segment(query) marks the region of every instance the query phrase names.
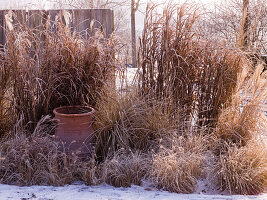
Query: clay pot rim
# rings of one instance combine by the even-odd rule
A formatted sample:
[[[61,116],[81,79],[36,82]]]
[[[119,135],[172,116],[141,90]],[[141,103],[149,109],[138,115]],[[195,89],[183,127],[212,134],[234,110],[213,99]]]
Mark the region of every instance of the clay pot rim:
[[[76,105],[74,106],[66,106],[58,107],[53,110],[53,114],[54,112],[55,116],[68,117],[79,117],[88,116],[94,114],[95,110],[91,107],[87,106],[80,106]],[[77,114],[66,114],[58,112],[59,109],[63,109],[66,108],[84,108],[92,110],[89,112]]]

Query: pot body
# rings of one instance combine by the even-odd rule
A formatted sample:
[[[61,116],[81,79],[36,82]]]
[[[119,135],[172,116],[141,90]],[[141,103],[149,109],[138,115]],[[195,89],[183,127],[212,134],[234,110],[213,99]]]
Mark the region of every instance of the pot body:
[[[55,133],[56,138],[60,140],[62,145],[60,146],[68,153],[77,153],[81,157],[85,157],[90,156],[92,152],[92,148],[95,138],[94,131],[92,126],[94,118],[94,109],[90,107],[80,106],[65,106],[54,109],[55,119],[58,123],[56,128]]]

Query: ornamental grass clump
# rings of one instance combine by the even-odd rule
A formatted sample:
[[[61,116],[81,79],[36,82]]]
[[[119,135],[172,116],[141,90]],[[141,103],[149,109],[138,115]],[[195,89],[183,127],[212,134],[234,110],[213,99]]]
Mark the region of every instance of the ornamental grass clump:
[[[266,72],[261,74],[263,66],[259,65],[252,75],[248,78],[248,76],[245,67],[244,69],[244,73],[240,74],[239,83],[234,94],[232,95],[231,100],[231,104],[226,108],[222,112],[219,117],[216,128],[214,132],[215,136],[223,140],[228,142],[237,144],[239,146],[245,146],[249,141],[254,139],[261,138],[263,133],[267,130],[267,119],[265,114],[267,95],[267,85]]]
[[[100,183],[101,178],[98,167],[93,157],[84,161],[75,154],[66,153],[60,142],[56,140],[51,134],[52,124],[53,122],[49,116],[44,116],[38,123],[33,133],[27,133],[28,130],[24,129],[22,123],[15,126],[17,126],[13,133],[6,136],[0,141],[0,183],[7,184],[11,184],[23,186],[36,185],[45,185],[62,186],[67,184],[71,184],[75,181],[83,181],[88,185],[95,185]]]
[[[8,136],[1,141],[0,148],[1,155],[3,159],[0,165],[0,182],[5,184],[26,185],[55,185],[55,186],[68,184],[72,183],[76,175],[75,171],[78,166],[77,157],[73,156],[67,156],[67,154],[58,150],[58,143],[47,133],[43,132],[46,128],[45,121],[49,120],[46,116],[46,119],[40,122],[43,125],[39,125],[34,134],[28,136],[21,126],[20,131]]]
[[[152,160],[151,170],[149,174],[149,178],[152,182],[157,188],[166,190],[171,192],[184,193],[192,193],[196,190],[197,182],[198,178],[205,176],[205,163],[207,147],[207,139],[203,136],[193,136],[189,137],[185,136],[178,136],[168,140],[168,147],[161,146],[159,152],[154,154]]]
[[[124,151],[126,150],[118,150],[112,158],[107,158],[103,164],[102,165],[102,179],[107,183],[116,187],[129,187],[133,184],[136,185],[140,185],[142,184],[142,180],[145,178],[148,171],[149,167],[150,160],[147,157],[147,155],[141,153],[135,152],[137,153],[130,152],[128,153]]]
[[[215,165],[216,166],[212,171],[215,178],[215,183],[223,190],[227,190],[231,193],[238,194],[258,194],[264,191],[267,181],[267,151],[264,136],[267,126],[267,119],[264,113],[267,96],[267,84],[266,73],[261,73],[264,66],[258,66],[249,79],[244,67],[244,73],[240,75],[238,88],[236,88],[236,92],[232,97],[231,104],[223,110],[219,117],[217,124],[217,126],[214,131],[215,141],[212,145],[212,148],[216,156]]]
[[[218,42],[217,43],[201,40],[196,23],[201,16],[195,6],[184,4],[180,6],[168,4],[162,15],[158,14],[155,6],[149,7],[146,12],[145,27],[140,41],[139,62],[139,67],[141,72],[139,78],[139,88],[143,94],[149,94],[152,98],[168,100],[169,104],[174,107],[183,108],[187,113],[189,121],[191,116],[195,115],[199,126],[206,126],[215,127],[220,113],[221,109],[225,107],[231,98],[237,83],[237,78],[242,68],[243,64],[247,61],[243,55],[237,50],[230,50]]]
[[[53,109],[60,106],[77,105],[89,105],[94,106],[103,88],[113,77],[114,72],[116,68],[115,55],[116,51],[119,47],[112,36],[108,39],[104,38],[104,34],[97,30],[93,36],[88,33],[71,32],[69,27],[63,24],[63,19],[59,16],[55,22],[50,22],[49,20],[35,28],[31,28],[27,24],[13,23],[13,30],[7,30],[6,39],[7,41],[2,53],[0,61],[1,71],[3,68],[11,70],[0,76],[5,76],[8,81],[1,81],[1,84],[7,84],[7,86],[1,86],[9,89],[3,96],[1,89],[1,98],[6,98],[9,102],[5,104],[12,108],[14,121],[23,116],[24,124],[27,124],[30,131],[32,132],[37,123],[44,115],[51,114]],[[1,106],[1,115],[3,110]]]
[[[264,190],[267,185],[267,150],[266,145],[261,142],[263,141],[250,141],[246,146],[240,147],[236,145],[228,146],[227,152],[219,156],[218,160],[213,167],[214,173],[214,177],[217,184],[221,190],[228,190],[232,194],[255,195],[265,191]]]
[[[157,145],[157,141],[161,138],[172,134],[172,130],[177,129],[180,118],[173,118],[174,113],[170,110],[166,109],[168,105],[160,101],[149,99],[149,100],[144,96],[140,96],[133,91],[122,95],[121,95],[113,91],[103,94],[101,100],[96,105],[96,116],[95,127],[97,139],[96,148],[96,154],[103,159],[109,154],[112,154],[122,148],[128,150],[136,150],[146,152],[154,146]],[[106,91],[110,91],[109,87]]]

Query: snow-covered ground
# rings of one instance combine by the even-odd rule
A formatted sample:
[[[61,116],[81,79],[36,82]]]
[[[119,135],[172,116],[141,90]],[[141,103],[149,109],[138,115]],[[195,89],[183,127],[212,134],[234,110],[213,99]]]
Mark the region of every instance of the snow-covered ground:
[[[124,70],[124,72],[117,73],[116,80],[116,85],[117,89],[125,89],[127,85],[128,86],[132,86],[130,85],[134,84],[135,76],[136,74],[138,69],[136,68],[126,68],[126,70]]]
[[[148,200],[152,199],[163,200],[251,200],[267,200],[267,194],[264,194],[256,196],[226,195],[218,195],[196,194],[182,194],[170,193],[165,191],[161,191],[154,189],[136,186],[132,186],[131,188],[115,188],[111,186],[107,185],[93,186],[88,186],[81,184],[76,185],[70,185],[62,187],[44,186],[21,187],[15,186],[4,185],[0,185],[0,200],[66,200]]]

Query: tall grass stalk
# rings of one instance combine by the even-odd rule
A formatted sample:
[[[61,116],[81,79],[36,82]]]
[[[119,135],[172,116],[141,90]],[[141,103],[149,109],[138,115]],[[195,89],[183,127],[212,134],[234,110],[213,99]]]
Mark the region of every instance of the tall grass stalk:
[[[10,70],[8,78],[8,86],[10,90],[8,94],[14,111],[14,117],[17,119],[22,117],[25,124],[32,130],[43,115],[50,114],[53,109],[60,106],[73,105],[89,105],[94,106],[103,88],[112,78],[117,65],[115,61],[115,52],[119,48],[113,37],[106,39],[103,34],[99,31],[90,36],[89,33],[83,33],[71,32],[69,28],[63,24],[62,18],[58,18],[54,23],[49,21],[31,29],[27,24],[18,23],[13,25],[13,30],[6,33],[7,42],[3,51],[0,65],[6,69]],[[1,80],[1,85],[6,83]],[[54,24],[51,27],[50,23]],[[1,93],[1,99],[3,98]]]
[[[239,146],[244,146],[251,140],[263,137],[263,133],[267,130],[267,118],[264,111],[266,111],[267,89],[267,85],[266,72],[261,74],[263,67],[262,65],[259,65],[256,70],[251,76],[250,78],[246,78],[247,71],[244,66],[244,71],[241,75],[240,73],[239,82],[235,92],[231,98],[231,104],[226,108],[222,111],[219,117],[217,126],[214,132],[216,136],[224,140],[225,141],[237,144]]]
[[[238,76],[246,59],[237,51],[226,49],[222,44],[200,40],[197,27],[195,22],[201,17],[192,5],[189,6],[185,4],[179,7],[170,3],[164,10],[162,15],[156,15],[156,7],[148,7],[146,13],[145,26],[142,37],[140,41],[139,66],[141,71],[139,87],[144,94],[148,93],[152,98],[163,99],[168,99],[170,105],[179,107],[187,111],[187,116],[193,116],[199,122],[198,125],[203,126],[208,125],[214,128],[222,107],[225,107],[230,100],[236,86]]]

